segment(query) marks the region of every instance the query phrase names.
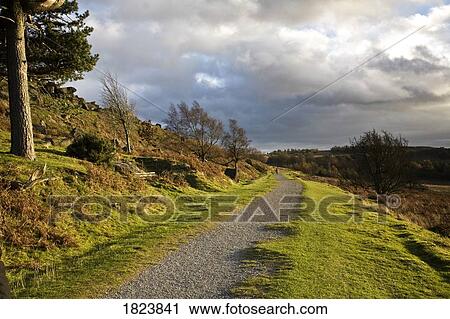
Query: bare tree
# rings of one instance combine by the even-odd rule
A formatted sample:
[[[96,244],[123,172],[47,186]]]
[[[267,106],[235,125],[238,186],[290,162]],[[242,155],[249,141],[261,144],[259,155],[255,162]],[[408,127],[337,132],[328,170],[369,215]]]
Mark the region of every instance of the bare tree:
[[[223,135],[223,125],[220,121],[209,116],[207,112],[202,108],[198,102],[194,101],[191,109],[184,101],[176,106],[174,105],[171,106],[166,120],[167,128],[185,139],[191,140],[185,144],[186,146],[203,161],[206,161],[212,150],[213,146],[217,144],[221,139]]]
[[[10,111],[11,133],[11,153],[32,160],[35,158],[32,122],[28,86],[28,77],[27,73],[28,69],[26,53],[25,32],[27,15],[38,12],[54,10],[64,4],[65,0],[8,0],[2,3],[2,14],[1,18],[6,26],[8,83]]]
[[[396,191],[406,184],[410,167],[410,162],[407,151],[408,143],[402,136],[396,137],[384,130],[381,134],[374,130],[364,133],[361,137],[352,139],[350,149],[354,163],[354,167],[356,174],[352,179],[358,184],[373,188],[378,194],[383,195]]]
[[[117,77],[107,72],[101,80],[102,86],[102,97],[105,107],[109,109],[117,122],[120,123],[123,129],[126,143],[126,147],[127,153],[132,153],[132,148],[130,134],[130,129],[133,123],[135,117],[134,112],[134,105],[130,102],[125,88],[118,82]]]
[[[235,171],[235,178],[238,179],[238,163],[248,154],[250,143],[251,142],[247,137],[245,130],[243,128],[239,127],[237,121],[233,119],[229,119],[229,131],[225,135],[223,139],[223,144],[229,157],[231,158],[234,163]]]

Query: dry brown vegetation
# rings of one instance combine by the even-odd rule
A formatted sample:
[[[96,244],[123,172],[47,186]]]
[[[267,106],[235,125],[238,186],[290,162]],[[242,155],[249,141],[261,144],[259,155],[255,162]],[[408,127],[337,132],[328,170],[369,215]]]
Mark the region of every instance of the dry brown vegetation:
[[[113,171],[109,168],[104,166],[99,165],[95,165],[88,163],[90,164],[86,164],[87,168],[86,184],[90,190],[99,192],[103,192],[107,190],[120,193],[127,192],[131,193],[136,192],[140,192],[145,190],[145,181],[131,174],[124,176],[118,173]]]
[[[441,189],[425,186],[424,189],[418,190],[407,190],[401,193],[402,201],[400,208],[395,210],[396,215],[400,218],[408,220],[425,228],[436,232],[446,236],[450,236],[450,203],[449,199],[450,193],[450,187],[442,187]]]
[[[48,207],[40,201],[29,191],[14,191],[3,188],[0,191],[0,237],[4,242],[18,247],[39,248],[48,248],[56,246],[65,247],[75,245],[75,241],[73,237],[62,229],[50,223],[51,213]]]

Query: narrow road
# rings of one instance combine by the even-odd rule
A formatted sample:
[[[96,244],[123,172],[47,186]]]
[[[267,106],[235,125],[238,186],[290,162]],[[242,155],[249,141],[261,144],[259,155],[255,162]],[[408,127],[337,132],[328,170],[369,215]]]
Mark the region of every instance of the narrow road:
[[[249,276],[255,274],[255,270],[248,267],[240,267],[243,251],[255,245],[255,243],[280,236],[278,232],[266,229],[265,224],[260,222],[242,222],[243,217],[248,220],[250,208],[259,207],[261,210],[253,220],[264,221],[268,222],[270,214],[267,209],[263,199],[252,202],[241,214],[238,218],[239,222],[222,223],[210,230],[196,237],[189,242],[181,246],[178,250],[171,253],[160,263],[147,269],[136,278],[123,286],[115,293],[108,296],[110,298],[137,299],[170,299],[174,298],[181,299],[230,298],[230,290]],[[301,185],[294,181],[287,180],[280,175],[276,175],[280,185],[264,196],[267,203],[278,213],[280,199],[285,195],[298,195],[301,190]]]

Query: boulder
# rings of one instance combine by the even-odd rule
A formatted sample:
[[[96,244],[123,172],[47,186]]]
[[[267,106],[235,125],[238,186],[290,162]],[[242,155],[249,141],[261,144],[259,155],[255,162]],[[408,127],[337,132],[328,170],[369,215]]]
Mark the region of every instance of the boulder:
[[[55,94],[61,97],[65,97],[74,95],[77,91],[77,89],[73,87],[64,87],[60,88],[58,87],[56,88],[55,89]]]
[[[47,93],[51,95],[55,95],[56,94],[56,90],[58,87],[55,83],[51,82],[49,82],[44,84],[44,89],[46,92]]]
[[[86,109],[84,110],[92,111],[96,111],[100,110],[100,107],[97,103],[93,102],[86,102],[82,104],[82,108]]]
[[[237,170],[233,168],[226,168],[224,174],[230,178],[231,179],[235,180],[237,177]]]
[[[47,134],[47,126],[44,120],[41,120],[39,124],[33,125],[34,130],[36,133],[43,134]]]
[[[130,163],[124,162],[117,162],[113,165],[115,171],[120,173],[124,175],[130,175],[134,174],[137,169],[132,165]]]

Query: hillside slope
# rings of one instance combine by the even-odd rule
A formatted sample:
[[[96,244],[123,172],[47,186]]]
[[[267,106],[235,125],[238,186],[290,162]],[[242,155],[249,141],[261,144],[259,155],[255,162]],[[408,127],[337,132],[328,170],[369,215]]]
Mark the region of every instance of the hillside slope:
[[[177,137],[158,126],[135,119],[131,134],[134,147],[133,154],[117,153],[111,166],[97,165],[69,157],[65,153],[66,148],[77,135],[91,133],[104,139],[115,140],[122,147],[121,134],[107,110],[76,96],[72,90],[64,90],[56,94],[43,93],[32,88],[32,112],[37,158],[31,162],[9,154],[9,121],[8,104],[4,93],[0,97],[0,245],[14,297],[64,298],[75,297],[98,297],[136,274],[143,268],[160,260],[166,253],[197,233],[212,226],[208,223],[162,223],[147,221],[164,212],[164,207],[158,204],[150,205],[143,216],[136,213],[136,199],[151,195],[162,196],[175,200],[178,196],[204,196],[227,194],[239,195],[238,205],[243,205],[255,195],[265,193],[275,185],[268,166],[255,160],[248,160],[241,165],[241,182],[237,183],[224,175],[225,165],[219,154],[216,162],[202,162],[179,145]],[[104,215],[104,206],[91,205],[83,206],[80,213],[71,213],[68,209],[56,210],[51,200],[63,200],[68,196],[72,198],[94,198],[104,200],[112,209]],[[129,199],[130,204],[125,213],[119,209],[121,204]],[[37,183],[30,183],[32,177],[41,174],[43,178]],[[157,172],[152,178],[150,172]]]

